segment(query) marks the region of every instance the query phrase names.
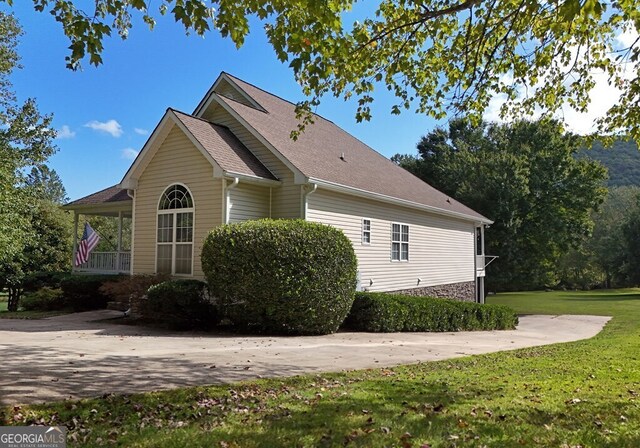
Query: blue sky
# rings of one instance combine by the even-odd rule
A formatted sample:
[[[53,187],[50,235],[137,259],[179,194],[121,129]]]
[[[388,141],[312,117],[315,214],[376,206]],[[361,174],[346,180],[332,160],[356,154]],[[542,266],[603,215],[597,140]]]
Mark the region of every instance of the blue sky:
[[[180,25],[167,18],[161,18],[153,33],[140,21],[135,21],[127,41],[121,41],[119,36],[105,40],[104,64],[96,68],[85,63],[82,71],[73,72],[64,67],[69,43],[60,26],[49,14],[34,12],[32,0],[20,0],[12,9],[3,4],[2,9],[14,11],[24,30],[19,49],[23,67],[11,77],[20,101],[32,96],[36,99],[41,112],[54,114],[53,125],[60,133],[57,143],[59,150],[49,163],[60,175],[71,199],[76,199],[119,182],[131,163],[131,157],[140,149],[168,106],[191,113],[221,71],[225,71],[287,99],[296,101],[302,98],[298,85],[294,82],[291,70],[279,62],[259,26],[254,27],[244,46],[238,51],[231,42],[212,32],[205,37],[186,36]],[[413,153],[420,137],[434,128],[436,123],[427,117],[405,112],[399,116],[389,114],[392,99],[385,89],[376,92],[373,121],[357,124],[354,118],[356,104],[327,97],[317,111],[369,145],[389,157],[397,153]]]

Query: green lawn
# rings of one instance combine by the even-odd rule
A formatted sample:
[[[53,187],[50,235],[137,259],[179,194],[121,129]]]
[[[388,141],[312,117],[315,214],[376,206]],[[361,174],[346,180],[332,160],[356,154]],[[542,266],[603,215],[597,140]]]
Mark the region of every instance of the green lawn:
[[[121,396],[108,396],[99,399],[6,409],[4,419],[8,422],[61,422],[71,428],[70,446],[95,446],[115,444],[128,447],[296,447],[300,446],[421,447],[640,447],[640,290],[619,290],[590,293],[522,293],[491,296],[488,302],[508,304],[521,313],[562,313],[612,315],[613,319],[598,336],[590,340],[388,369],[380,369],[279,380],[264,380],[233,385],[183,389],[166,392]]]
[[[28,311],[22,310],[15,312],[7,312],[7,294],[3,292],[0,292],[0,319],[40,319],[65,314],[72,312],[72,310],[41,311]]]

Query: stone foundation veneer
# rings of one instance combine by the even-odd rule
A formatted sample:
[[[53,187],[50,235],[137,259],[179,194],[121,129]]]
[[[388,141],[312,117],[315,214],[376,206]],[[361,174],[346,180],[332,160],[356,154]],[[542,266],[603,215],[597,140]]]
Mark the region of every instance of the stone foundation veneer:
[[[470,302],[475,302],[475,282],[471,281],[472,282],[463,282],[450,284],[431,286],[420,287],[393,291],[386,291],[389,293],[410,295],[411,296],[427,296],[452,299],[454,300]]]

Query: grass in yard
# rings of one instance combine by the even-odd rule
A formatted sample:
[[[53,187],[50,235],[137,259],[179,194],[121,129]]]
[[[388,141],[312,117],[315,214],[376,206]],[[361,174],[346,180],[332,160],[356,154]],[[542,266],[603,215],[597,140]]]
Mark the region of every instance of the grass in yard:
[[[278,380],[263,380],[227,386],[203,387],[125,396],[108,396],[98,399],[5,409],[4,419],[9,423],[62,423],[70,428],[70,446],[95,446],[115,444],[128,447],[296,447],[301,446],[428,447],[640,447],[640,290],[635,290],[503,294],[489,298],[489,302],[510,305],[520,313],[561,313],[611,315],[615,317],[598,336],[589,340],[389,369],[380,369]]]
[[[65,314],[71,313],[72,310],[41,311],[26,311],[24,310],[15,312],[11,312],[7,311],[7,297],[6,293],[0,293],[0,319],[40,319]]]
[[[60,315],[72,313],[72,310],[39,311],[28,311],[24,310],[15,312],[10,312],[6,311],[6,303],[4,303],[4,308],[2,303],[0,303],[0,319],[41,319]]]

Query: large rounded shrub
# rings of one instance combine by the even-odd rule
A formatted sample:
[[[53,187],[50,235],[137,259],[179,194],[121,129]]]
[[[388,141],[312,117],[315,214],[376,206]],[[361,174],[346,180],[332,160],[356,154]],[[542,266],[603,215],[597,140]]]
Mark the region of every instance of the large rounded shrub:
[[[356,283],[357,260],[351,243],[341,230],[325,225],[298,220],[259,220],[217,227],[206,238],[202,251],[202,267],[208,281],[211,295],[215,297],[224,314],[237,326],[245,330],[265,333],[310,335],[331,333],[337,330],[348,314],[353,302]]]

